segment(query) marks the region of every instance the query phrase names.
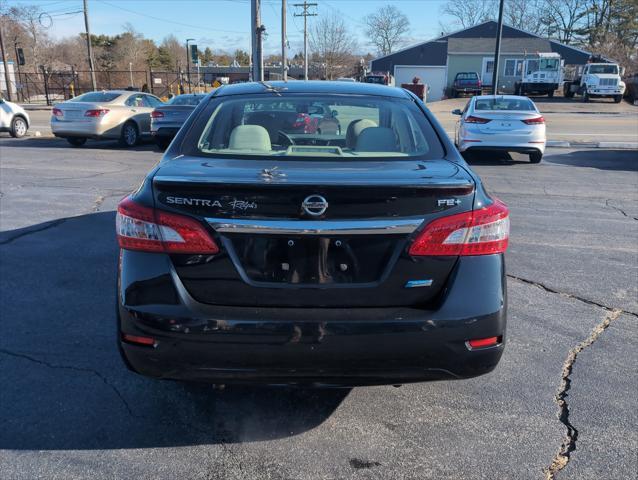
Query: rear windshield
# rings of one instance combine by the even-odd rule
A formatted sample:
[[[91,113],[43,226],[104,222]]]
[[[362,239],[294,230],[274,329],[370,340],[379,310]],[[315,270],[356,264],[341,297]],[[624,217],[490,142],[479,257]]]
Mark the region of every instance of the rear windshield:
[[[456,75],[456,79],[459,80],[476,80],[479,78],[478,77],[477,73],[473,72],[461,72]]]
[[[110,102],[122,95],[121,93],[107,92],[89,92],[78,96],[68,101],[75,102],[88,102],[101,103]]]
[[[221,97],[209,105],[192,128],[201,130],[195,133],[196,153],[214,156],[225,155],[241,156],[305,158],[309,157],[346,158],[394,157],[403,159],[407,157],[440,158],[443,154],[443,148],[433,128],[424,114],[411,100],[371,96],[356,96],[288,94],[265,94]]]
[[[516,111],[534,111],[536,110],[532,101],[523,98],[519,99],[501,98],[494,99],[477,99],[474,108],[476,110],[494,110],[501,111],[499,110]]]
[[[611,74],[616,75],[618,74],[618,70],[616,65],[591,65],[589,69],[589,73],[592,74]]]
[[[173,98],[169,103],[170,105],[183,106],[197,106],[204,97],[204,95],[181,95]]]

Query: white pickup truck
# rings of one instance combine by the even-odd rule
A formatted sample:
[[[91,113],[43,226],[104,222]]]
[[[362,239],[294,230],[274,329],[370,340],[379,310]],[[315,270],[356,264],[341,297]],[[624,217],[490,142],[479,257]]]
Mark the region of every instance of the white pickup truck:
[[[609,97],[613,98],[615,103],[620,103],[622,99],[626,86],[621,80],[622,70],[617,64],[609,63],[591,63],[584,66],[581,73],[575,76],[572,80],[565,80],[563,86],[563,92],[565,97],[570,98],[577,94],[582,95],[583,101],[588,102],[591,98],[598,97]]]

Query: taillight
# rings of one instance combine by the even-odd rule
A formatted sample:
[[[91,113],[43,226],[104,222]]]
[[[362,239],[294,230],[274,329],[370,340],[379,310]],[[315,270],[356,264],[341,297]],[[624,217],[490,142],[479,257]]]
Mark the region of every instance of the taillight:
[[[479,79],[477,83],[479,84],[476,86],[480,87],[482,86],[482,84],[481,79],[480,81]]]
[[[532,118],[524,120],[522,120],[522,122],[528,125],[535,125],[544,124],[545,122],[544,117],[540,116],[538,117]]]
[[[85,113],[85,117],[101,117],[105,115],[109,112],[109,109],[90,109],[92,110],[87,110]]]
[[[155,110],[151,112],[151,118],[161,118],[165,116],[163,112]]]
[[[297,128],[302,126],[306,126],[310,124],[311,120],[311,118],[308,114],[304,113],[299,113],[296,118],[295,122],[293,123],[293,127]]]
[[[428,224],[420,233],[410,247],[409,254],[415,256],[464,256],[493,254],[505,252],[508,246],[509,232],[509,211],[506,205],[496,198],[493,204],[482,209],[472,211],[439,218]]]
[[[464,122],[467,123],[484,124],[488,123],[492,120],[480,117],[473,116],[469,116],[465,118]]]
[[[124,249],[152,252],[196,254],[215,254],[219,252],[219,248],[204,227],[197,221],[189,217],[154,209],[140,205],[127,197],[119,203],[116,219],[116,232],[120,247]]]
[[[63,116],[63,111],[57,108],[53,108],[52,111],[52,115],[58,117]]]

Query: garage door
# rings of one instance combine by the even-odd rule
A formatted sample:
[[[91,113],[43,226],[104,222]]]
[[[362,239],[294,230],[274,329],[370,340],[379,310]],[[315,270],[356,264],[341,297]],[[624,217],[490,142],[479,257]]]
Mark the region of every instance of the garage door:
[[[429,86],[429,92],[427,98],[428,101],[433,101],[440,100],[444,95],[446,84],[446,66],[395,66],[394,72],[395,84],[398,88],[403,83],[412,83],[412,80],[415,76],[420,78],[421,82]]]

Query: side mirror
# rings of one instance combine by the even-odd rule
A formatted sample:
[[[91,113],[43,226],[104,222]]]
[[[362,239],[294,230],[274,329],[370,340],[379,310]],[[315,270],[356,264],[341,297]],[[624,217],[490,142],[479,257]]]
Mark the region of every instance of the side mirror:
[[[337,117],[339,113],[338,112],[337,110],[332,110],[331,113],[332,117]]]
[[[0,104],[6,103],[5,102],[4,98],[0,97]]]
[[[462,115],[462,111],[459,109],[455,109],[450,112],[454,115],[458,115],[460,116]]]

